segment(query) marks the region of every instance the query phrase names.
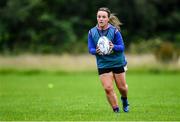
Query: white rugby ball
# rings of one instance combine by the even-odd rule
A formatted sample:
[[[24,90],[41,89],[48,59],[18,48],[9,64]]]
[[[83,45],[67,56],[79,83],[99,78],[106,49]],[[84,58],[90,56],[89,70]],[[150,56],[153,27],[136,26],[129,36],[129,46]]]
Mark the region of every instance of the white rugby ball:
[[[99,48],[102,54],[104,55],[108,54],[110,49],[109,40],[106,36],[103,36],[99,38],[97,45]]]

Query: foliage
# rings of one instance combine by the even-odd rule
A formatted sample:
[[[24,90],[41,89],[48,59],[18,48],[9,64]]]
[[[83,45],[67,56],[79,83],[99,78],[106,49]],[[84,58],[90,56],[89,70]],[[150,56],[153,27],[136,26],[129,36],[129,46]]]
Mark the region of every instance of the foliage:
[[[156,58],[160,61],[164,63],[168,63],[172,61],[177,61],[179,59],[179,55],[178,52],[177,52],[175,47],[172,43],[168,42],[163,42],[163,44],[162,42],[156,50],[155,53]]]
[[[137,54],[150,53],[154,52],[157,47],[160,47],[158,46],[162,43],[162,39],[158,38],[154,38],[156,39],[143,40],[145,39],[138,39],[138,40],[133,42],[130,44],[128,52],[133,54]]]
[[[179,45],[180,47],[180,42],[177,41],[177,42],[165,41],[159,38],[154,38],[156,39],[152,39],[146,40],[140,39],[137,41],[133,42],[130,44],[128,52],[134,54],[139,54],[150,53],[154,53],[155,56],[157,60],[163,63],[166,63],[177,62],[179,58],[180,54]]]
[[[127,48],[135,39],[142,38],[148,40],[149,38],[153,38],[157,36],[163,38],[163,40],[170,40],[173,42],[179,41],[179,37],[180,31],[178,27],[180,26],[180,17],[179,0],[148,0],[150,1],[144,0],[112,0],[114,1],[100,0],[97,1],[93,0],[88,0],[84,1],[76,0],[55,0],[51,1],[47,0],[28,0],[24,1],[18,0],[0,0],[0,52],[3,53],[14,53],[14,54],[23,52],[44,53],[56,53],[60,54],[64,52],[71,53],[80,53],[87,52],[87,36],[88,30],[96,24],[96,12],[99,7],[106,6],[110,8],[112,12],[116,13],[119,18],[123,24],[122,28],[122,32]]]

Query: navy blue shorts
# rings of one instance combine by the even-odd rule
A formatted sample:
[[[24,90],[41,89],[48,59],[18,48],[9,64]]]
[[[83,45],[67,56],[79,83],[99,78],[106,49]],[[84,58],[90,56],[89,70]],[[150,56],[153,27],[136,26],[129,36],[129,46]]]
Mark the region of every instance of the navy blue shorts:
[[[98,68],[98,74],[100,75],[106,73],[112,72],[117,74],[125,72],[127,70],[127,66],[122,66],[120,67],[106,68]]]

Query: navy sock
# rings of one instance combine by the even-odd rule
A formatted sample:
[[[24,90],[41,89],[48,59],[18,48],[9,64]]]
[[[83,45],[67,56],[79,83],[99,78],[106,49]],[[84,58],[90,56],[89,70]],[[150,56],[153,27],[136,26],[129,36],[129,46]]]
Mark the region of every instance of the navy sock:
[[[113,109],[114,112],[119,112],[119,107],[116,107],[114,108]]]
[[[127,97],[121,97],[122,100],[127,100]]]
[[[121,97],[123,105],[124,106],[128,106],[129,104],[127,98],[128,97]]]

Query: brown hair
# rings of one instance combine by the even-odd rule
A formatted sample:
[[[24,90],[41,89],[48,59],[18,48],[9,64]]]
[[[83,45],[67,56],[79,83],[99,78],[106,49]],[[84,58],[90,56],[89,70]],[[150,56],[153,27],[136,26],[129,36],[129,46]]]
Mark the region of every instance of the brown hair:
[[[119,31],[120,29],[120,25],[122,25],[122,24],[116,15],[110,12],[112,11],[108,10],[110,9],[106,7],[102,7],[97,10],[99,11],[104,11],[108,13],[109,21],[109,23],[116,27]]]

